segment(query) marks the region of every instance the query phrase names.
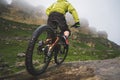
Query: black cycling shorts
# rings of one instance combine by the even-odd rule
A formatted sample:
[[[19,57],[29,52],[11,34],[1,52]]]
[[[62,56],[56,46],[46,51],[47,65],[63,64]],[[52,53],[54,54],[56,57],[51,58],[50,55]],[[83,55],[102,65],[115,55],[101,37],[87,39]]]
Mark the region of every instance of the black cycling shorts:
[[[69,31],[70,33],[70,30],[69,29],[64,15],[60,13],[56,12],[52,12],[49,16],[48,19],[47,24],[54,29],[55,28],[53,24],[55,24],[56,21],[63,35],[64,31]]]

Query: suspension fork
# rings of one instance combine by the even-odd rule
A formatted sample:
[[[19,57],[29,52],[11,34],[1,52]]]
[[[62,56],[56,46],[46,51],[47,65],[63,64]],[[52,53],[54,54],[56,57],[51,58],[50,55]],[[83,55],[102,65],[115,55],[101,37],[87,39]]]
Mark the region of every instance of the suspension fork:
[[[49,51],[51,51],[53,48],[58,42],[60,38],[58,37],[56,37],[56,39],[54,43],[49,47]]]

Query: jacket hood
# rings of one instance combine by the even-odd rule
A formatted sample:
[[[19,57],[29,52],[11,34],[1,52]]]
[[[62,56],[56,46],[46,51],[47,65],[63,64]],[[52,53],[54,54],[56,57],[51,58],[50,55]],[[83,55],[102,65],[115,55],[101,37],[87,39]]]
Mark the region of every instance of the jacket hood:
[[[66,0],[57,0],[57,2],[64,1],[68,1]]]

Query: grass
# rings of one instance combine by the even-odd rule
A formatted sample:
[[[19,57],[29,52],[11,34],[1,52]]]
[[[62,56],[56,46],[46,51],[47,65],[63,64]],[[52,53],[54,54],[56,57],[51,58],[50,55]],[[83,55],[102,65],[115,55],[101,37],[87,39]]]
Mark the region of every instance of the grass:
[[[18,58],[17,55],[18,53],[22,53],[24,52],[25,54],[28,44],[29,40],[32,34],[32,32],[40,25],[31,25],[20,23],[15,22],[7,20],[0,18],[0,59],[1,57],[3,61],[1,62],[0,63],[1,64],[8,62],[7,63],[8,67],[9,65],[10,71],[11,73],[9,74],[16,72],[17,71],[19,71],[25,67],[19,67],[19,68],[15,66],[16,64],[16,62],[23,61],[24,61],[24,58]],[[2,73],[0,71],[0,75],[5,72],[2,72]],[[0,65],[0,67],[1,66],[3,65]]]
[[[15,40],[7,41],[4,40],[3,42],[1,39],[0,43],[1,45],[0,46],[0,50],[1,48],[0,53],[3,54],[1,55],[5,57],[3,58],[8,62],[10,62],[10,64],[14,63],[15,59],[17,58],[17,54],[23,52],[25,52],[27,45],[28,42],[26,41],[22,41],[20,42]]]

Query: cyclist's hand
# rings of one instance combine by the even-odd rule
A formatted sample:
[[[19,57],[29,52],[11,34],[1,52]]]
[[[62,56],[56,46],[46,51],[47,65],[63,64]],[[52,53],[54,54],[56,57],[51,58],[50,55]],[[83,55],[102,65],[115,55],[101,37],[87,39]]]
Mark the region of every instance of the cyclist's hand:
[[[80,22],[76,22],[72,27],[76,28],[80,27]]]

